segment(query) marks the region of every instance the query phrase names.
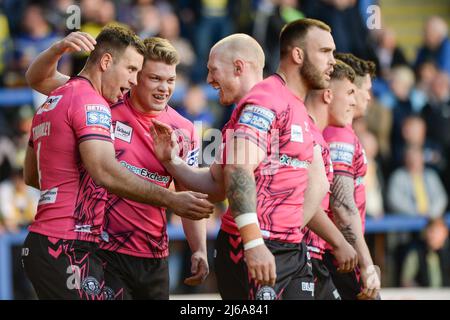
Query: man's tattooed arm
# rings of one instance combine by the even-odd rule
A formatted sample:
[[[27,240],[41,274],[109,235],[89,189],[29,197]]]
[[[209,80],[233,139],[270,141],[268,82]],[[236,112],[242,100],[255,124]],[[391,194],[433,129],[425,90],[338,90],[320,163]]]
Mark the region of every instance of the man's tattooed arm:
[[[237,216],[243,213],[256,212],[256,186],[253,172],[243,166],[232,166],[225,169],[226,193],[233,216]]]
[[[350,244],[355,245],[356,239],[355,231],[353,225],[352,220],[356,221],[355,216],[359,217],[359,213],[354,198],[354,183],[353,178],[342,175],[336,174],[334,178],[331,190],[330,204],[334,214],[334,220],[337,226],[341,231],[345,238]]]
[[[358,260],[362,266],[373,264],[362,230],[362,222],[354,197],[354,181],[352,177],[336,174],[335,174],[331,188],[330,205],[333,212],[335,224],[342,233],[347,241],[354,247],[358,254]]]
[[[358,209],[355,202],[354,195],[354,183],[353,178],[342,175],[336,174],[334,177],[333,183],[331,189],[331,196],[330,201],[333,208],[337,210],[344,211],[350,216],[359,214]]]

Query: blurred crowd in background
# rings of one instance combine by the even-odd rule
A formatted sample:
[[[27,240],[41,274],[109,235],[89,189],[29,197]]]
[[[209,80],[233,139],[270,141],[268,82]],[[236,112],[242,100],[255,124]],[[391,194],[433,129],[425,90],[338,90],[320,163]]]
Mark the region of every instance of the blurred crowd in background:
[[[180,53],[181,61],[177,68],[177,88],[170,104],[191,121],[202,121],[203,138],[208,140],[208,128],[222,128],[233,109],[219,106],[215,92],[206,85],[206,64],[210,47],[217,41],[231,33],[242,32],[252,35],[260,42],[266,53],[266,76],[276,71],[278,58],[278,34],[285,23],[304,17],[320,19],[331,26],[338,52],[350,52],[361,58],[373,60],[377,65],[377,76],[374,80],[372,101],[367,116],[355,122],[354,127],[364,146],[369,166],[365,180],[367,191],[367,215],[376,219],[388,214],[398,214],[427,217],[431,220],[422,234],[397,235],[395,251],[390,253],[402,258],[398,263],[398,274],[392,285],[411,286],[450,286],[450,252],[448,240],[448,228],[441,218],[449,210],[448,197],[450,190],[450,43],[448,35],[450,16],[450,0],[438,2],[449,4],[442,16],[432,15],[423,18],[422,39],[413,55],[407,55],[398,41],[395,29],[384,25],[379,28],[369,29],[366,22],[369,17],[368,5],[380,5],[383,13],[382,1],[370,0],[151,0],[70,0],[28,1],[0,0],[0,99],[4,90],[27,87],[25,73],[29,64],[41,52],[70,32],[67,27],[67,8],[75,4],[81,9],[80,30],[96,36],[106,23],[117,22],[131,26],[141,38],[158,36],[169,39]],[[34,110],[43,100],[39,94],[33,92],[33,100],[23,105],[6,105],[0,102],[0,234],[18,232],[32,221],[39,196],[38,191],[25,185],[22,176],[22,167]],[[179,283],[184,271],[182,262],[189,258],[185,243],[176,241],[172,244],[171,285],[172,292],[182,292],[188,288]],[[87,56],[81,53],[65,57],[60,61],[59,71],[72,75],[79,72]],[[226,207],[226,203],[217,205],[216,219],[210,221],[210,230],[215,230]],[[171,223],[179,224],[174,216]]]

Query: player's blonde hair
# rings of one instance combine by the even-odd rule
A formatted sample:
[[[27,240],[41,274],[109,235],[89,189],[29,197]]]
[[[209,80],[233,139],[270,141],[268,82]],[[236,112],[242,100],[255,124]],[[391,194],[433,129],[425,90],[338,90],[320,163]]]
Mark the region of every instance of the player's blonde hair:
[[[158,37],[145,38],[144,43],[145,49],[144,56],[145,60],[155,61],[159,61],[171,65],[178,64],[180,60],[179,55],[177,51],[171,43],[166,39]]]

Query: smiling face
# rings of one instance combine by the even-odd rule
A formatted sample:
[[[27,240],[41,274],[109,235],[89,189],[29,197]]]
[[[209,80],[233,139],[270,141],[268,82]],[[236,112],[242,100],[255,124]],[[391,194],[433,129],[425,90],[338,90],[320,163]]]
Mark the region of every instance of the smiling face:
[[[228,55],[213,49],[210,54],[207,66],[208,70],[207,82],[214,88],[219,91],[219,100],[222,105],[229,105],[236,103],[240,100],[240,91],[239,78],[235,72],[235,67],[232,60]]]
[[[353,117],[355,109],[356,100],[355,93],[357,89],[355,85],[349,80],[345,78],[345,79],[331,81],[330,85],[330,89],[332,93],[333,98],[329,106],[329,125],[334,126],[342,127],[351,124]]]
[[[102,94],[109,103],[115,103],[123,98],[123,95],[133,86],[137,84],[137,74],[142,69],[143,57],[134,47],[128,46],[125,50],[115,61],[113,60],[106,68],[102,75]]]
[[[133,89],[132,94],[136,96],[142,107],[148,110],[143,111],[160,111],[165,108],[172,95],[175,88],[176,78],[176,64],[170,64],[160,61],[147,60],[144,64],[142,71],[138,75],[138,85]]]
[[[304,52],[304,62],[300,70],[301,75],[308,83],[311,90],[317,90],[329,88],[331,78],[331,74],[336,61],[333,55],[336,47],[330,32],[316,27],[309,30],[306,36],[305,41],[306,46]]]

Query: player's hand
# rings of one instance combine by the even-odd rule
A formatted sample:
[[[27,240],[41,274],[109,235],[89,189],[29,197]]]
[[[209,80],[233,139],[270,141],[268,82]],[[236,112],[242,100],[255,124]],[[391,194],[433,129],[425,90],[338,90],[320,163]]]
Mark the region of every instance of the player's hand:
[[[191,270],[192,276],[185,279],[184,282],[187,285],[192,286],[196,286],[200,284],[205,280],[209,273],[209,269],[206,252],[197,251],[192,254],[191,259]]]
[[[204,218],[209,218],[214,211],[214,205],[210,203],[207,199],[208,195],[196,192],[188,191],[184,191],[182,192],[177,192],[173,194],[173,197],[170,202],[171,203],[170,207],[176,215],[193,220],[200,220]]]
[[[341,273],[346,273],[350,272],[354,270],[358,263],[358,256],[356,251],[345,239],[341,244],[333,249],[333,253],[338,263],[337,271]]]
[[[157,120],[153,119],[153,126],[150,127],[150,133],[152,137],[153,141],[154,149],[155,154],[159,161],[163,163],[174,159],[179,152],[179,147],[172,129],[171,127]]]
[[[273,287],[276,281],[276,268],[275,259],[273,255],[269,250],[266,245],[261,245],[244,251],[245,262],[246,262],[249,272],[252,278],[256,280],[260,285],[267,285]]]
[[[381,285],[379,274],[375,266],[372,265],[366,268],[361,268],[361,276],[363,284],[363,290],[358,294],[357,298],[360,300],[374,300],[378,298]]]
[[[79,52],[84,51],[88,53],[94,50],[96,41],[92,36],[87,33],[78,31],[71,33],[61,40],[57,42],[52,47],[61,55],[66,53]]]

